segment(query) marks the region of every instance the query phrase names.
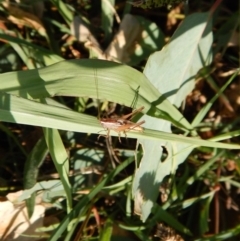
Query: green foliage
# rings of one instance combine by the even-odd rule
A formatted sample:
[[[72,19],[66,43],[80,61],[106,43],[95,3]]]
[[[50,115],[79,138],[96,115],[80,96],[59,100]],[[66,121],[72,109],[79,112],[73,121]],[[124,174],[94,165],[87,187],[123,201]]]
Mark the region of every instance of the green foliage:
[[[162,20],[155,22],[142,16],[134,16],[137,37],[129,46],[126,62],[120,63],[104,60],[82,58],[91,55],[104,57],[104,47],[114,45],[118,51],[122,49],[122,42],[114,34],[119,32],[119,20],[131,12],[132,4],[118,5],[119,1],[101,1],[101,8],[96,8],[94,1],[81,1],[72,6],[72,2],[53,0],[45,5],[49,15],[41,17],[47,28],[43,31],[33,27],[10,24],[11,34],[0,29],[0,38],[7,42],[1,45],[0,89],[1,151],[1,191],[8,192],[14,189],[23,189],[7,178],[6,171],[10,170],[25,189],[17,201],[26,201],[29,218],[34,212],[35,199],[40,196],[42,201],[52,205],[49,214],[58,218],[57,224],[53,224],[48,227],[41,227],[41,231],[48,232],[48,240],[137,240],[153,240],[157,223],[164,223],[178,232],[188,240],[196,237],[202,240],[223,240],[232,238],[240,233],[239,224],[233,228],[225,225],[222,232],[204,239],[207,232],[214,232],[210,229],[209,220],[215,220],[211,215],[213,204],[220,200],[219,187],[230,196],[224,187],[239,188],[239,153],[240,119],[238,114],[227,124],[223,121],[216,123],[207,122],[210,111],[215,109],[219,99],[226,99],[225,90],[232,90],[239,72],[236,57],[225,53],[230,37],[237,27],[236,20],[237,14],[233,14],[219,27],[213,18],[212,11],[194,13],[184,18],[166,44],[167,34],[160,28],[163,24]],[[127,138],[121,133],[122,144],[118,142],[118,133],[110,130],[111,139],[97,136],[106,132],[100,124],[99,117],[104,111],[108,114],[114,107],[120,114],[124,107],[145,108],[130,121],[145,121],[143,132],[126,131]],[[207,101],[189,115],[182,111],[183,103],[196,86],[196,80],[200,78],[205,80],[204,84],[211,86],[215,92],[209,94]],[[216,64],[212,61],[220,51],[228,56],[231,64],[228,68],[233,69],[221,84],[217,81]],[[132,1],[133,5],[149,8],[176,4],[184,1],[152,1]],[[86,31],[85,42],[81,42],[73,31],[82,31],[83,24]],[[0,11],[8,16],[12,14],[11,10],[1,3]],[[34,135],[33,141],[26,138],[32,129],[40,131],[40,135]],[[227,166],[229,160],[234,161],[235,169],[230,172]],[[167,13],[155,13],[158,18]],[[74,21],[76,15],[81,19],[78,23]],[[18,71],[4,73],[8,69]],[[112,60],[123,61],[106,56]],[[204,137],[205,132],[212,134]],[[119,124],[119,118],[113,120]]]

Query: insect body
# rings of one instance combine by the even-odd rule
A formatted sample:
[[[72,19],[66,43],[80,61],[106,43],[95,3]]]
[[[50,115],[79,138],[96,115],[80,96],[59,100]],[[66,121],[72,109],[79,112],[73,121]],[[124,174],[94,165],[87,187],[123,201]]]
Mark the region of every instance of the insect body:
[[[110,133],[111,129],[112,130],[118,133],[119,142],[121,142],[120,136],[121,138],[121,133],[122,131],[125,135],[125,137],[127,137],[126,132],[129,131],[134,131],[141,132],[143,131],[143,127],[140,126],[145,123],[145,121],[141,121],[137,123],[135,123],[129,120],[129,118],[133,117],[135,114],[140,112],[145,108],[143,107],[140,108],[134,111],[129,114],[125,115],[121,117],[107,118],[97,118],[99,119],[101,124],[103,127],[107,132],[107,134],[105,135],[99,135],[98,138],[101,136],[109,137]],[[97,97],[98,100],[98,88],[97,73],[97,69],[94,69],[94,75],[96,87]],[[98,104],[98,116],[99,114],[99,106]]]
[[[100,119],[100,122],[103,127],[103,128],[107,130],[107,134],[106,137],[109,137],[110,133],[111,129],[112,130],[118,133],[119,142],[121,142],[120,136],[121,138],[121,133],[122,131],[125,135],[125,137],[127,137],[126,132],[131,131],[143,132],[143,128],[141,125],[145,123],[145,121],[141,121],[137,123],[131,122],[133,121],[128,120],[128,118],[133,117],[136,113],[140,112],[145,108],[143,107],[142,107],[138,109],[129,114],[125,115],[121,117],[109,118],[104,118]],[[102,136],[101,134],[99,137]]]

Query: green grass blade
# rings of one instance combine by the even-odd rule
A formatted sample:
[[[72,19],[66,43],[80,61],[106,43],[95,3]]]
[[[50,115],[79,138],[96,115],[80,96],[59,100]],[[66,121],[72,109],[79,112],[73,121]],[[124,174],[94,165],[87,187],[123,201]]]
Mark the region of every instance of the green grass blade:
[[[115,8],[114,10],[115,0],[104,0],[102,1],[101,2],[101,10],[102,8],[101,15],[101,26],[104,31],[105,35],[105,41],[108,42],[109,42],[110,39],[112,34],[112,28],[114,20],[114,16]]]
[[[9,42],[11,43],[9,44],[14,44],[19,45],[19,49],[22,46],[28,48],[34,58],[39,60],[43,61],[46,66],[53,64],[62,60],[64,59],[50,51],[42,47],[27,41],[26,40],[11,36],[3,33],[4,32],[0,30],[0,38],[1,38]]]
[[[69,26],[73,19],[73,14],[70,10],[67,4],[61,0],[51,0],[51,1],[55,6],[58,10],[61,15],[68,25]]]
[[[88,203],[99,193],[109,180],[110,180],[120,172],[126,168],[133,160],[133,158],[128,158],[127,160],[118,166],[95,186],[89,194],[83,197],[73,209],[61,222],[58,227],[52,235],[49,241],[54,241],[58,240],[66,229],[71,220],[82,215],[82,211],[87,203]]]
[[[107,219],[104,224],[103,231],[102,229],[99,241],[111,241],[111,238],[113,230],[113,221],[109,219]]]
[[[206,104],[198,113],[194,119],[192,123],[192,126],[195,127],[202,121],[204,117],[210,109],[211,108],[213,104],[217,99],[224,91],[233,80],[239,73],[240,70],[237,70],[231,77],[221,88],[210,101],[206,103]]]
[[[37,182],[38,172],[39,168],[45,159],[46,156],[48,152],[48,149],[44,138],[40,138],[36,144],[28,157],[24,167],[24,189],[29,189],[33,187]],[[26,200],[26,204],[28,212],[29,217],[31,217],[33,213],[35,204],[35,193],[34,193]]]
[[[69,163],[68,156],[66,152],[66,150],[63,144],[59,133],[58,130],[47,128],[43,128],[45,139],[50,153],[56,168],[59,175],[65,191],[66,192],[67,202],[67,209],[69,213],[72,207],[72,192],[70,183],[68,178],[69,168]]]
[[[0,119],[7,122],[23,124],[32,125],[51,128],[87,133],[98,133],[103,130],[97,118],[87,115],[75,112],[68,109],[64,108],[54,105],[49,105],[26,99],[7,94],[0,94]],[[147,129],[145,129],[143,133],[133,132],[128,132],[127,135],[129,137],[136,138],[140,138],[154,140],[160,140],[185,143],[191,144],[193,147],[200,146],[205,146],[219,148],[239,149],[239,145],[209,141],[191,137],[187,137],[170,133]],[[117,136],[119,135],[117,133],[112,131],[110,135]]]

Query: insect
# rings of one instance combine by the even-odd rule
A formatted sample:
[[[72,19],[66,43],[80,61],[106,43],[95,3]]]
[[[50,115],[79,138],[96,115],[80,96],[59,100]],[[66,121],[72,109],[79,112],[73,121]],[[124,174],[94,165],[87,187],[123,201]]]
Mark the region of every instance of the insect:
[[[105,135],[99,135],[98,138],[99,138],[102,136],[109,137],[110,135],[110,131],[112,130],[118,133],[118,137],[120,144],[121,142],[121,132],[123,132],[125,136],[126,137],[127,137],[126,132],[131,131],[143,132],[143,127],[140,125],[142,125],[146,122],[145,121],[141,121],[137,123],[132,122],[131,119],[134,115],[140,112],[145,108],[143,107],[140,108],[128,114],[121,117],[103,118],[97,118],[99,119],[102,126],[107,132],[107,134]],[[98,98],[98,94],[97,75],[97,69],[95,69],[94,72],[95,81],[97,90],[97,100]]]
[[[143,127],[140,125],[142,125],[146,122],[144,120],[137,123],[135,123],[129,120],[129,118],[140,112],[145,108],[143,107],[142,107],[138,109],[129,114],[125,115],[121,117],[107,118],[101,118],[100,121],[101,124],[105,130],[107,130],[106,138],[107,137],[109,137],[110,133],[111,129],[112,130],[118,133],[118,137],[120,144],[121,142],[121,133],[122,131],[127,139],[127,137],[126,132],[131,131],[143,132]],[[99,137],[101,136],[103,135],[99,135]]]

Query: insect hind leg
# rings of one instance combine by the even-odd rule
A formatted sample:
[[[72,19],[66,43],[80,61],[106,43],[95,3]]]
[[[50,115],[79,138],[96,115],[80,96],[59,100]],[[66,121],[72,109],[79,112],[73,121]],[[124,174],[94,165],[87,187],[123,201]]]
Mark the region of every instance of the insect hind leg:
[[[102,134],[101,133],[98,137],[98,141],[101,136],[107,138],[108,138],[110,134],[110,130],[108,129],[104,129],[106,130],[102,130],[97,133],[99,133],[103,131],[107,131],[106,135]]]
[[[144,109],[144,107],[140,107],[140,108],[135,110],[129,114],[122,116],[122,118],[126,120],[126,119],[130,118],[130,121],[132,119],[134,115],[140,112]]]

